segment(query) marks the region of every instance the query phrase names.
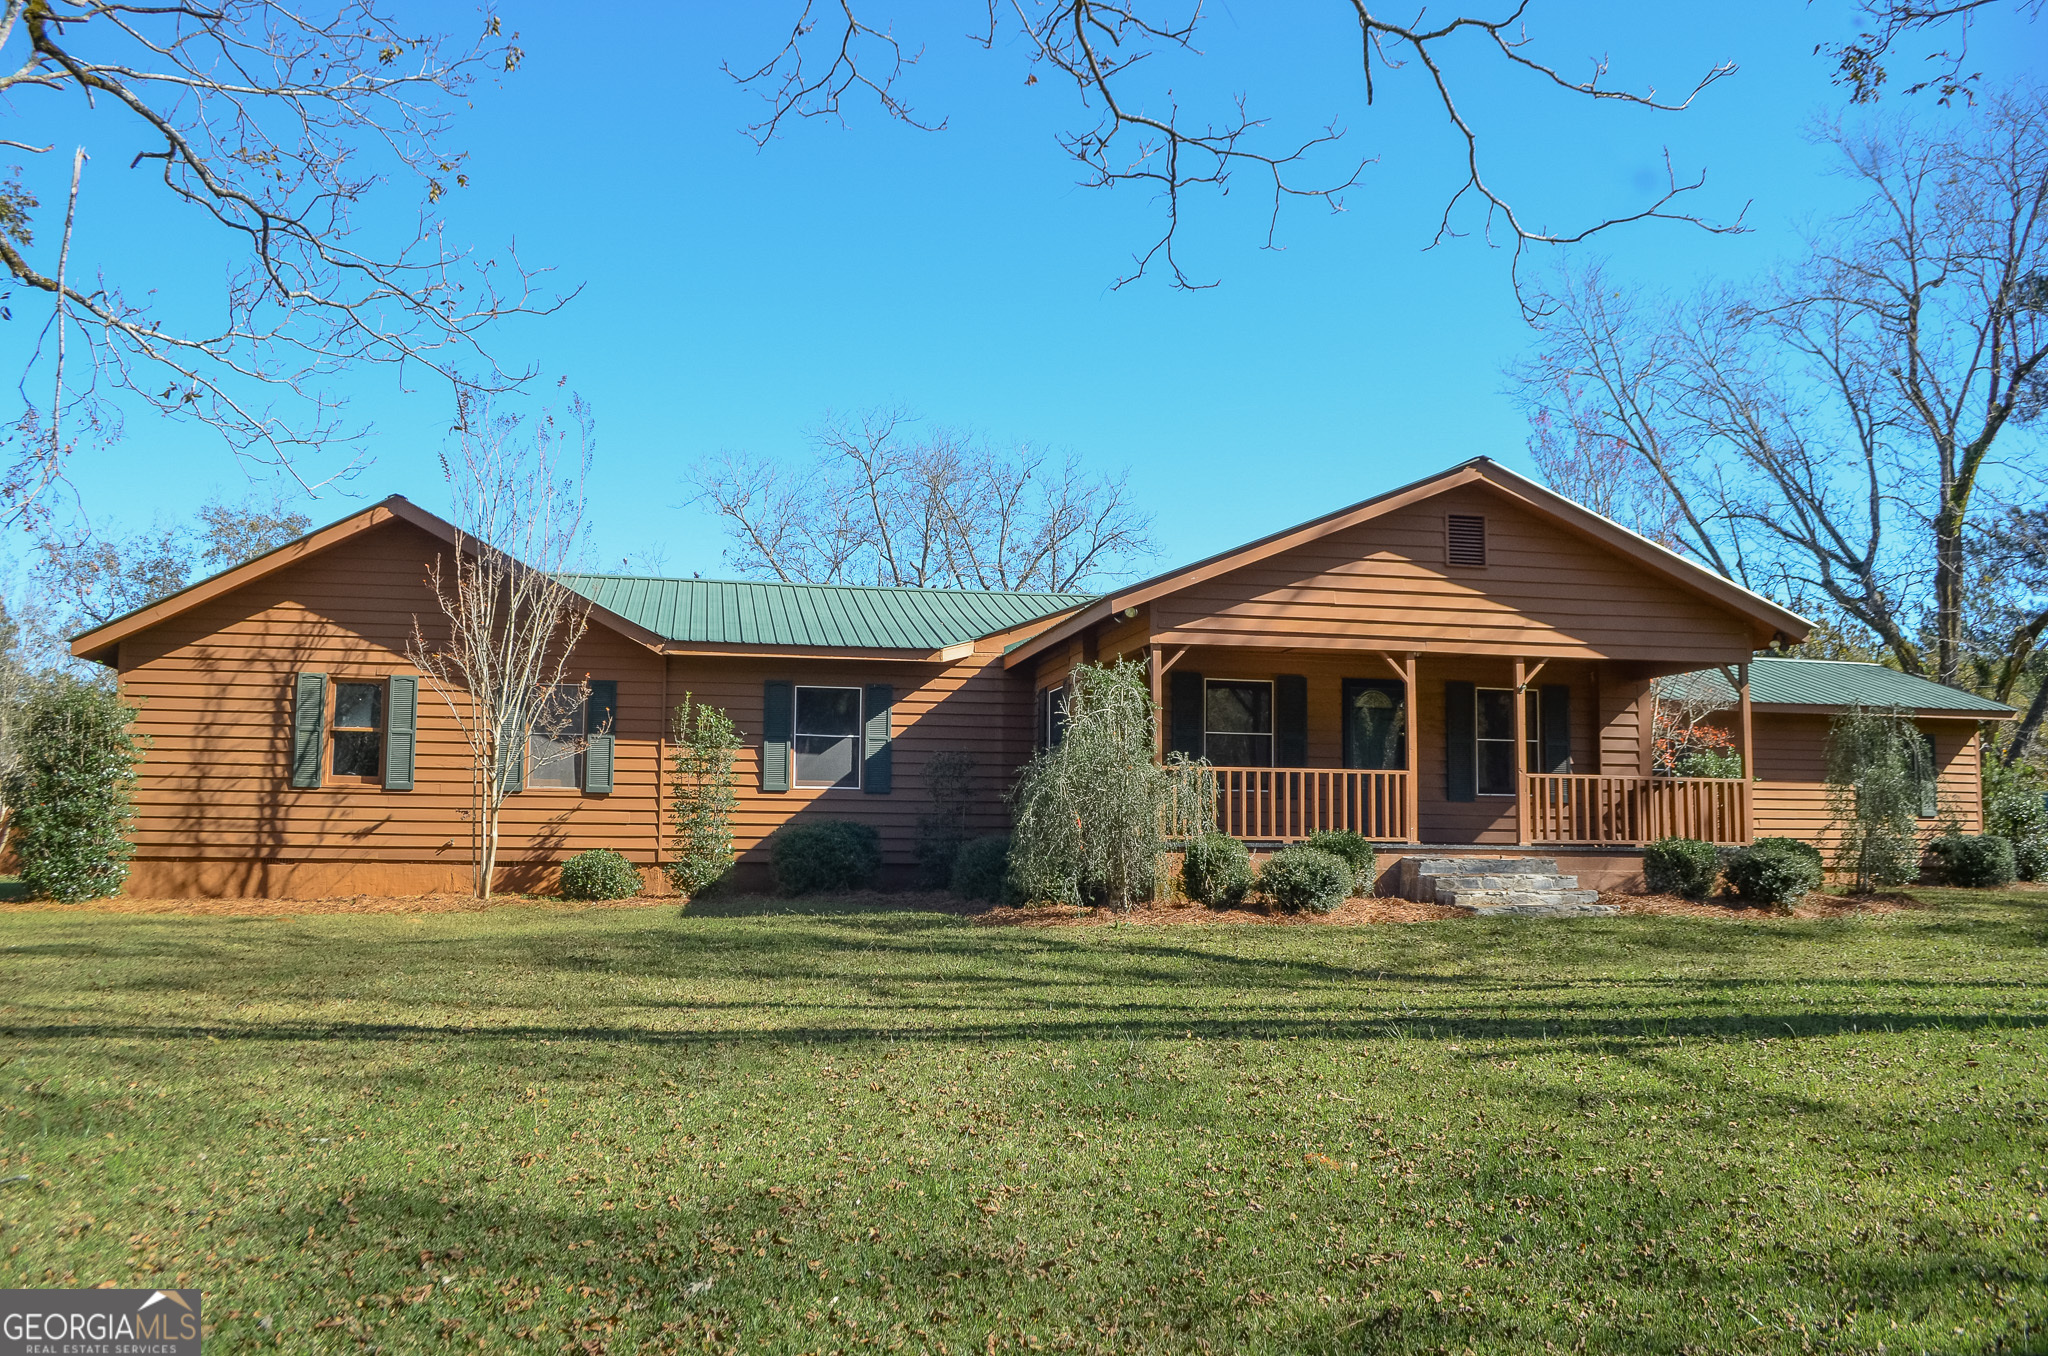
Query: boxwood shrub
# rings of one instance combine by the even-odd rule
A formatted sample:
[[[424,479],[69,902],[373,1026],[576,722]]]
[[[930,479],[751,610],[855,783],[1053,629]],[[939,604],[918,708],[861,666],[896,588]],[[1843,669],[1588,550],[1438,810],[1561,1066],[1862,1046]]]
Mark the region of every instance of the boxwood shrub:
[[[1725,867],[1726,880],[1742,900],[1756,904],[1795,904],[1821,885],[1823,874],[1821,852],[1809,843],[1789,838],[1762,838],[1732,854]]]
[[[1927,855],[1933,876],[1941,884],[1971,888],[1993,887],[2008,884],[2016,878],[2016,856],[2011,841],[2002,837],[1952,834],[1936,839],[1928,845]]]
[[[1369,895],[1374,891],[1377,874],[1377,848],[1372,841],[1357,833],[1348,831],[1318,831],[1305,840],[1305,846],[1328,852],[1344,860],[1352,867],[1354,875],[1354,894]]]
[[[830,893],[872,889],[878,881],[882,857],[879,834],[872,826],[848,821],[822,820],[788,825],[771,837],[770,860],[779,889],[785,894]]]
[[[1254,886],[1255,878],[1248,850],[1242,842],[1226,834],[1212,833],[1188,842],[1183,852],[1182,873],[1183,889],[1190,899],[1211,907],[1233,907],[1241,903]]]
[[[640,894],[642,881],[639,873],[623,854],[611,849],[592,849],[574,855],[563,864],[560,874],[560,893],[566,899],[596,901],[628,898]]]
[[[137,712],[111,690],[61,677],[30,696],[15,716],[14,747],[20,752],[5,784],[6,803],[12,811],[11,844],[19,860],[22,881],[33,898],[75,902],[116,894],[126,880],[131,854],[132,790],[143,747],[130,728]]]
[[[952,892],[965,898],[995,903],[1001,903],[1008,895],[1009,837],[1000,835],[974,838],[961,845],[954,856],[950,885]]]
[[[1331,912],[1341,905],[1349,895],[1355,882],[1354,870],[1348,862],[1332,853],[1304,845],[1297,845],[1280,850],[1269,857],[1258,874],[1258,887],[1276,904],[1291,911]]]
[[[1650,844],[1644,851],[1644,874],[1647,887],[1652,893],[1681,895],[1688,898],[1701,899],[1712,891],[1720,871],[1720,855],[1714,845],[1703,841],[1675,837],[1661,839]]]

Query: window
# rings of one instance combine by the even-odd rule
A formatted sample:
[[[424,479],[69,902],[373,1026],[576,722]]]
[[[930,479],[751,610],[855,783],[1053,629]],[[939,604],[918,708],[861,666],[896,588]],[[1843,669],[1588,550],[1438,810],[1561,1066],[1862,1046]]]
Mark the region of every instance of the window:
[[[1397,680],[1367,679],[1345,679],[1343,685],[1343,717],[1344,767],[1353,769],[1396,770],[1406,768],[1406,735],[1405,684]]]
[[[1476,788],[1479,795],[1517,795],[1513,749],[1514,735],[1514,695],[1512,689],[1479,688],[1475,690]],[[1525,690],[1525,768],[1541,768],[1541,719],[1539,691],[1533,687]]]
[[[1208,761],[1220,766],[1263,767],[1273,766],[1273,686],[1270,681],[1212,680],[1206,683],[1204,746]]]
[[[531,787],[580,789],[583,783],[585,706],[581,684],[563,684],[552,688],[529,736],[527,785]]]
[[[1063,685],[1040,690],[1038,694],[1037,741],[1039,747],[1047,749],[1058,747],[1063,739],[1066,721],[1066,693]]]
[[[859,788],[861,769],[861,690],[856,687],[796,687],[793,743],[795,784],[802,787]]]
[[[1912,771],[1919,790],[1918,818],[1934,819],[1939,814],[1938,773],[1933,737],[1923,731],[1915,731],[1909,749],[1913,763]]]
[[[1476,515],[1449,514],[1446,519],[1447,537],[1447,560],[1450,565],[1462,567],[1484,567],[1487,563],[1486,518]]]
[[[338,779],[375,780],[382,773],[383,708],[383,684],[376,682],[336,682],[334,688],[331,734],[331,774]]]

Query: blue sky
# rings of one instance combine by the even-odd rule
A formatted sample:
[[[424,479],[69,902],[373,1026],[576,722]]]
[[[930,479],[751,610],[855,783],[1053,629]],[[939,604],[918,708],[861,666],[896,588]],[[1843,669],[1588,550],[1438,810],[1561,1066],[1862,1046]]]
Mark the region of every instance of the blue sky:
[[[1386,76],[1378,106],[1367,110],[1339,6],[1296,2],[1212,7],[1201,60],[1172,75],[1190,105],[1241,90],[1280,128],[1311,130],[1334,116],[1350,130],[1332,160],[1376,154],[1340,216],[1307,202],[1282,215],[1279,251],[1261,250],[1264,210],[1248,180],[1225,201],[1200,200],[1183,248],[1192,268],[1222,285],[1190,294],[1153,280],[1112,288],[1159,219],[1141,193],[1084,191],[1053,137],[1078,119],[1072,95],[1045,80],[1027,87],[1025,56],[1012,41],[987,52],[965,39],[957,6],[895,5],[898,31],[926,46],[903,87],[921,112],[949,120],[945,132],[918,133],[857,105],[845,125],[808,121],[762,151],[739,134],[759,105],[718,70],[772,53],[782,6],[611,5],[600,11],[512,2],[502,9],[528,55],[519,72],[478,92],[456,135],[472,152],[472,187],[455,196],[454,229],[488,251],[508,241],[584,291],[559,316],[510,328],[499,345],[591,401],[601,438],[591,492],[597,565],[725,574],[717,525],[686,503],[685,468],[722,450],[795,457],[826,414],[900,403],[935,423],[1076,452],[1100,470],[1129,470],[1138,501],[1157,514],[1162,563],[1195,558],[1479,453],[1525,467],[1523,427],[1500,373],[1529,343],[1509,286],[1506,254],[1471,236],[1425,252],[1443,198],[1456,186],[1458,147],[1412,71]],[[1730,218],[1747,203],[1751,235],[1714,237],[1676,224],[1631,228],[1594,246],[1626,274],[1665,283],[1754,272],[1795,245],[1799,226],[1843,202],[1806,130],[1844,107],[1815,44],[1848,34],[1850,7],[1836,0],[1673,7],[1537,0],[1528,17],[1536,51],[1570,72],[1607,53],[1614,83],[1677,90],[1723,59],[1743,68],[1679,116],[1584,105],[1475,59],[1453,65],[1502,186],[1540,222],[1563,226],[1639,202],[1660,182],[1666,146],[1681,174],[1708,171],[1701,211]],[[120,444],[72,468],[85,505],[103,526],[136,526],[245,489],[245,471],[202,432],[135,416]],[[433,391],[406,396],[374,372],[353,385],[358,411],[376,422],[367,471],[306,510],[321,521],[394,490],[437,509],[445,401]],[[130,151],[95,143],[78,250],[109,270],[166,269],[165,223],[121,171]],[[2015,21],[1979,26],[1974,64],[1995,81],[2041,65],[2048,28]]]

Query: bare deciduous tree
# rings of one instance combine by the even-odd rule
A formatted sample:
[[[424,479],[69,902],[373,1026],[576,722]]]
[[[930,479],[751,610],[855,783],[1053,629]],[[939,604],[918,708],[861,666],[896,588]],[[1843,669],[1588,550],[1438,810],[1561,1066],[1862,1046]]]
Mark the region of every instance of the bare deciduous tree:
[[[592,449],[592,422],[580,400],[572,405],[566,425],[544,413],[529,432],[517,416],[495,413],[478,397],[463,401],[456,455],[443,459],[458,537],[446,557],[437,557],[426,578],[443,614],[431,628],[416,617],[408,657],[438,692],[465,739],[471,758],[473,884],[478,897],[490,897],[497,863],[502,808],[514,785],[548,762],[576,757],[588,741],[580,716],[589,688],[569,671],[572,654],[588,628],[589,603],[559,582],[558,576],[578,566],[585,551],[584,486]]]
[[[1184,108],[1173,81],[1176,61],[1199,58],[1198,33],[1206,32],[1200,0],[1047,0],[1033,5],[990,0],[977,42],[991,51],[1007,38],[1029,53],[1031,84],[1043,69],[1076,95],[1085,124],[1058,137],[1089,187],[1137,186],[1154,191],[1163,207],[1163,225],[1118,287],[1161,264],[1177,288],[1213,287],[1187,273],[1176,250],[1192,197],[1206,190],[1222,196],[1240,173],[1252,175],[1270,204],[1265,243],[1272,246],[1280,208],[1291,199],[1318,199],[1337,210],[1370,161],[1335,151],[1344,132],[1334,121],[1311,135],[1279,136],[1240,93],[1228,108],[1208,115]],[[1567,75],[1561,63],[1534,55],[1524,21],[1528,0],[1510,4],[1496,17],[1464,14],[1437,18],[1412,7],[1393,14],[1369,0],[1352,0],[1331,10],[1355,35],[1363,93],[1371,108],[1391,73],[1412,75],[1452,129],[1460,149],[1459,179],[1444,205],[1433,243],[1464,233],[1457,211],[1468,199],[1478,205],[1480,230],[1504,236],[1517,261],[1528,245],[1571,243],[1618,225],[1654,219],[1680,221],[1716,231],[1741,229],[1738,221],[1714,224],[1680,205],[1705,179],[1679,180],[1666,159],[1666,185],[1642,204],[1559,230],[1538,226],[1499,189],[1482,155],[1480,128],[1453,87],[1451,66],[1463,53],[1485,62],[1493,78],[1526,78],[1535,89],[1662,112],[1682,112],[1705,89],[1736,71],[1733,61],[1712,66],[1677,99],[1609,86],[1606,57],[1593,59],[1583,79]],[[726,70],[734,79],[763,93],[769,111],[748,130],[763,145],[794,119],[843,117],[850,99],[871,99],[885,115],[926,131],[944,127],[913,109],[899,85],[920,56],[857,0],[807,0],[782,47],[764,63]]]
[[[228,276],[218,306],[189,310],[160,302],[158,275],[105,276],[70,258],[77,217],[91,208],[83,143],[67,165],[0,184],[0,251],[20,306],[41,297],[49,312],[7,427],[7,463],[0,467],[0,517],[36,514],[81,437],[117,434],[124,405],[206,423],[241,454],[311,483],[347,474],[354,466],[306,467],[302,455],[356,438],[335,379],[364,363],[426,370],[486,391],[516,386],[529,374],[502,370],[483,345],[484,331],[501,316],[552,311],[563,299],[539,293],[514,254],[481,261],[447,239],[437,203],[467,179],[463,155],[446,144],[450,123],[481,72],[513,70],[522,53],[488,8],[468,40],[409,30],[382,0],[349,0],[322,14],[301,0],[226,0],[206,5],[115,0],[0,0],[0,94],[43,120],[42,138],[69,137],[76,126],[117,145],[131,170],[146,167],[165,192],[158,229],[192,234],[160,256],[184,278],[202,270],[194,252],[219,251]],[[410,189],[416,208],[402,220],[382,214],[383,199]],[[62,202],[61,230],[36,229],[42,199]],[[35,157],[55,148],[13,138],[5,144]]]
[[[44,531],[30,582],[40,601],[49,606],[58,625],[74,631],[95,626],[179,591],[200,576],[234,566],[306,534],[312,521],[278,496],[252,497],[236,504],[213,498],[199,508],[196,524],[160,523],[145,531],[107,536],[84,525]]]
[[[895,409],[874,411],[855,422],[830,422],[814,436],[815,458],[794,470],[760,458],[730,456],[700,464],[690,474],[696,501],[723,519],[732,543],[726,561],[743,574],[797,582],[1066,591],[1113,577],[1150,552],[1150,518],[1130,504],[1126,477],[1089,476],[1072,455],[1059,460],[1028,446],[1011,453],[942,429],[915,436],[907,413]]]
[[[1749,289],[1721,288],[1679,302],[1615,282],[1597,269],[1567,274],[1546,296],[1537,354],[1514,372],[1525,407],[1540,421],[1583,430],[1596,445],[1625,445],[1652,474],[1645,493],[1654,512],[1670,501],[1681,547],[1731,578],[1796,601],[1816,600],[1875,635],[1904,670],[1956,685],[1964,669],[1972,531],[1999,496],[2037,493],[2040,448],[2025,428],[2048,364],[2048,102],[2038,88],[1992,98],[1978,116],[1933,127],[1901,121],[1830,131],[1846,173],[1867,191],[1860,209],[1815,235],[1797,268]]]

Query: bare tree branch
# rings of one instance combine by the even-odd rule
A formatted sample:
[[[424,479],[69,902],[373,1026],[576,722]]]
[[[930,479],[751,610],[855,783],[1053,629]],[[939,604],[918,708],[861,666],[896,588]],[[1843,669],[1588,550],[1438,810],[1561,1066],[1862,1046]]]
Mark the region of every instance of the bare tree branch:
[[[988,0],[985,24],[974,40],[990,50],[1006,32],[1021,39],[1035,67],[1047,68],[1073,89],[1093,125],[1060,134],[1060,144],[1084,169],[1082,184],[1105,189],[1131,183],[1152,190],[1162,205],[1164,225],[1115,285],[1121,287],[1161,266],[1176,288],[1200,289],[1217,284],[1190,274],[1177,248],[1195,194],[1226,195],[1240,173],[1254,176],[1269,204],[1264,245],[1275,249],[1280,211],[1292,199],[1318,199],[1336,211],[1373,159],[1350,158],[1327,170],[1318,167],[1345,132],[1333,121],[1311,136],[1277,137],[1241,93],[1222,118],[1205,118],[1184,109],[1170,88],[1139,83],[1164,58],[1201,56],[1195,41],[1204,19],[1198,0]],[[1715,222],[1681,209],[1681,200],[1704,185],[1704,175],[1681,181],[1666,159],[1666,187],[1647,204],[1558,231],[1538,226],[1496,186],[1485,165],[1480,132],[1464,110],[1447,73],[1444,54],[1461,44],[1476,45],[1510,73],[1524,73],[1566,95],[1663,112],[1683,112],[1708,87],[1736,72],[1732,61],[1711,67],[1678,99],[1606,86],[1606,58],[1595,60],[1590,77],[1577,81],[1529,53],[1522,0],[1497,19],[1466,15],[1435,23],[1392,19],[1368,0],[1352,0],[1341,9],[1355,26],[1368,107],[1379,97],[1376,69],[1421,68],[1435,103],[1463,143],[1462,180],[1449,197],[1432,244],[1458,235],[1453,214],[1470,197],[1483,206],[1481,225],[1489,240],[1502,227],[1517,264],[1527,246],[1577,242],[1614,227],[1649,220],[1678,221],[1716,232],[1742,230],[1741,221]],[[852,0],[829,6],[810,0],[779,52],[762,65],[728,72],[739,84],[760,90],[770,111],[746,130],[760,144],[774,137],[791,117],[844,117],[846,95],[864,91],[888,116],[925,129],[945,126],[914,117],[897,88],[916,59],[893,34],[861,19]]]
[[[1131,504],[1126,477],[1090,476],[1072,455],[1058,461],[1029,446],[1006,452],[942,429],[912,437],[912,417],[900,408],[883,408],[851,421],[829,421],[813,436],[814,462],[795,471],[758,458],[728,456],[701,463],[690,473],[694,501],[722,519],[731,542],[725,559],[740,574],[799,582],[1060,592],[1085,589],[1126,571],[1132,562],[1151,554],[1150,519]]]
[[[159,312],[155,278],[75,280],[59,261],[38,264],[28,218],[35,196],[0,214],[0,260],[15,283],[50,302],[53,322],[29,362],[54,365],[48,410],[27,399],[11,424],[11,462],[0,475],[0,518],[39,515],[79,436],[114,436],[121,402],[211,426],[244,458],[279,468],[308,488],[351,473],[356,462],[314,468],[305,457],[327,447],[347,448],[366,431],[348,423],[336,378],[363,364],[420,370],[489,393],[518,387],[532,372],[501,368],[484,345],[489,327],[510,314],[546,314],[562,304],[516,256],[481,260],[447,242],[436,204],[467,181],[463,155],[445,145],[450,124],[481,71],[515,69],[522,52],[490,12],[469,42],[402,30],[380,0],[345,0],[333,15],[315,18],[299,0],[222,0],[216,5],[123,3],[118,0],[0,0],[0,90],[56,119],[76,120],[81,105],[109,138],[144,139],[129,168],[150,163],[169,200],[163,226],[213,239],[231,256],[221,320],[198,323]],[[409,227],[373,242],[359,212],[376,197],[410,187],[420,203]],[[75,381],[61,356],[77,341],[90,376]],[[92,406],[75,430],[59,410],[77,401]]]
[[[1853,42],[1820,44],[1815,50],[1836,60],[1834,83],[1850,87],[1852,103],[1876,101],[1890,76],[1885,63],[1895,47],[1911,36],[1946,29],[1954,34],[1955,46],[1928,53],[1923,60],[1938,63],[1934,74],[1905,88],[1908,96],[1932,89],[1938,91],[1938,103],[1945,106],[1958,97],[1974,102],[1974,85],[1982,72],[1966,71],[1971,23],[1984,10],[2006,8],[2033,19],[2043,10],[2043,0],[1861,0],[1858,10],[1872,25]]]

